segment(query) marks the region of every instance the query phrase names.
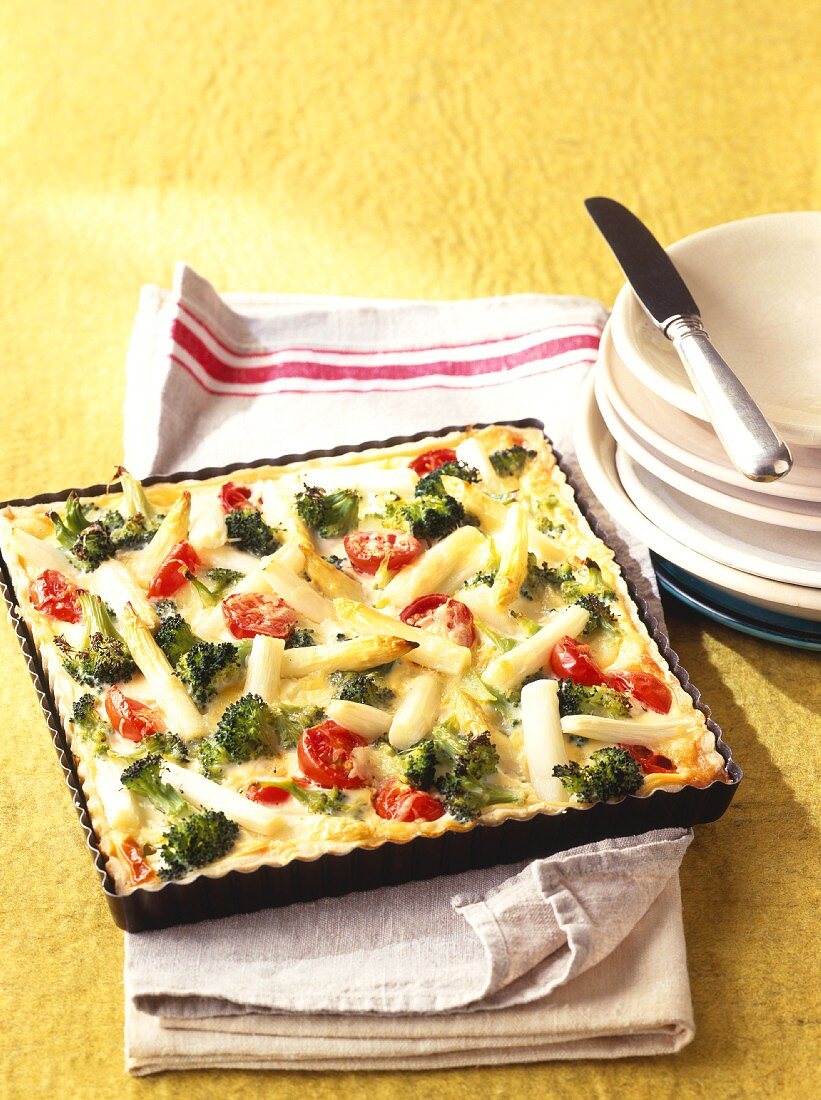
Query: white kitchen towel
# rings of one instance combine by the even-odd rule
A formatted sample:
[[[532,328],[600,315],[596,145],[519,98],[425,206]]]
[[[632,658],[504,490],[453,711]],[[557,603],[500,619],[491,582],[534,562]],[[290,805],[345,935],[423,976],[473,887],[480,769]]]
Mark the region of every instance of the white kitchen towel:
[[[531,295],[466,302],[410,302],[219,294],[189,267],[179,265],[171,293],[152,287],[144,289],[129,353],[126,404],[126,465],[138,476],[267,457],[470,422],[537,417],[572,468],[572,423],[579,391],[593,360],[605,314],[600,304],[584,299]],[[667,888],[687,843],[680,833],[637,846],[617,841],[598,846],[593,864],[607,865],[608,905],[625,919],[606,921],[603,907],[579,932],[584,945],[557,947],[556,901],[533,905],[537,920],[514,920],[521,891],[544,898],[542,877],[552,862],[471,872],[455,885],[447,879],[260,914],[126,939],[127,1059],[132,1073],[192,1064],[168,1044],[172,1029],[157,1024],[199,1018],[209,1029],[196,1036],[197,1064],[274,1063],[278,1051],[331,1067],[306,1029],[283,1037],[260,1032],[241,1056],[223,1036],[219,1015],[272,1013],[338,1013],[352,1008],[373,1014],[367,1030],[372,1041],[390,1033],[391,1012],[408,1021],[407,1012],[433,1014],[478,1009],[468,1019],[485,1021],[533,1001],[556,1011],[548,990],[575,986],[581,958],[594,970],[613,957],[648,907],[664,907],[664,919],[655,925],[659,947],[669,948],[685,998],[662,999],[660,1017],[689,1020],[674,1042],[690,1041],[692,1029],[681,926],[680,903]],[[406,913],[414,897],[439,916],[431,927],[442,960],[458,978],[433,1006],[417,964],[426,947]],[[643,1012],[625,1018],[621,993],[614,986],[607,1025],[592,1028],[610,1052],[639,1053],[627,1040],[643,1031]],[[551,1035],[541,1034],[525,1045],[547,1057],[571,1057],[576,1049],[576,1017],[570,1004]],[[476,978],[493,954],[492,931],[504,927],[516,945],[514,969]],[[361,984],[323,1005],[330,957],[345,958]],[[434,1028],[407,1057],[420,1068],[458,1057]],[[645,548],[631,544],[636,565],[627,572],[660,618],[652,568]],[[647,852],[655,853],[647,872],[664,901],[635,892],[636,870]],[[399,952],[408,963],[403,986],[372,981]],[[266,1003],[253,976],[267,976],[261,987],[289,988],[292,1000]],[[324,953],[305,946],[305,913],[322,914],[315,927]],[[588,497],[612,544],[626,560],[621,535]],[[359,906],[364,906],[365,930],[352,954],[350,937]],[[499,1049],[483,1047],[472,1052],[473,1061],[499,1061]],[[510,901],[512,918],[501,922],[493,909]],[[451,905],[454,889],[477,902]],[[218,953],[207,947],[229,927]],[[464,1024],[480,1043],[481,1027]],[[469,955],[474,969],[469,981],[464,965]],[[295,960],[285,977],[281,959]]]

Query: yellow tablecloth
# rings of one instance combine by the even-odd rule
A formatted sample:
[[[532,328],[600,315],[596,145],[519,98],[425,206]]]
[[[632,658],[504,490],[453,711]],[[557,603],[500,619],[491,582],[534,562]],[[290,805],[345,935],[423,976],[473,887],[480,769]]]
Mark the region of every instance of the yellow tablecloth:
[[[818,205],[817,113],[818,5],[806,0],[785,6],[738,0],[573,0],[432,0],[140,3],[6,1],[0,45],[0,191],[2,428],[0,432],[0,497],[93,482],[112,470],[121,453],[124,354],[141,284],[169,281],[173,260],[185,257],[223,289],[458,298],[533,290],[590,294],[612,301],[620,276],[580,205],[587,194],[611,193],[635,208],[665,241],[743,215]],[[11,1097],[264,1096],[467,1096],[792,1097],[812,1094],[813,1021],[811,956],[818,899],[809,878],[818,843],[808,789],[809,743],[820,734],[817,659],[746,638],[667,605],[672,639],[721,722],[748,777],[725,819],[699,831],[682,875],[698,1036],[678,1057],[630,1063],[582,1063],[399,1076],[188,1074],[138,1083],[122,1076],[122,938],[108,916],[16,642],[6,624],[0,630],[2,945],[0,956],[0,1094]]]

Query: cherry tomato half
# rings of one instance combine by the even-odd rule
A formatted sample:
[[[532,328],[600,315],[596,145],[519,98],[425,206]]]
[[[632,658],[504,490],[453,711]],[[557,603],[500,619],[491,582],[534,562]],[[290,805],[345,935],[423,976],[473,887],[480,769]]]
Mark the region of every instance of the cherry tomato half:
[[[227,514],[234,510],[248,506],[251,496],[251,488],[246,486],[241,486],[229,481],[223,485],[220,491],[220,500],[222,505],[223,511]]]
[[[328,719],[319,725],[306,729],[300,737],[297,748],[298,762],[305,776],[318,786],[325,788],[355,789],[364,786],[364,780],[352,774],[354,765],[351,751],[368,743],[363,737]]]
[[[441,448],[427,451],[420,455],[408,465],[420,478],[447,463],[456,461],[457,457],[456,452],[449,448]]]
[[[389,780],[376,794],[373,801],[375,811],[381,818],[406,822],[421,821],[433,821],[444,815],[445,809],[441,802],[421,790],[402,784],[396,780]]]
[[[118,686],[114,685],[107,690],[104,702],[106,713],[113,728],[123,737],[134,742],[140,742],[146,737],[166,729],[164,722],[158,713],[146,704],[126,696]]]
[[[82,611],[79,599],[79,590],[57,570],[47,569],[36,578],[29,586],[29,597],[33,606],[39,611],[51,617],[67,623],[79,623],[82,619]]]
[[[649,673],[638,671],[615,671],[607,675],[607,681],[609,686],[621,691],[625,691],[635,698],[642,706],[661,714],[669,713],[672,703],[672,693],[669,687],[657,677]]]
[[[346,552],[352,565],[358,572],[371,575],[377,572],[383,561],[387,556],[387,566],[390,571],[397,571],[416,559],[422,551],[422,543],[412,535],[404,533],[383,532],[372,530],[358,530],[346,536],[343,541]]]
[[[445,637],[463,647],[470,648],[474,643],[476,635],[473,613],[465,604],[445,594],[434,593],[415,600],[400,613],[400,620],[409,625],[424,629]]]
[[[564,636],[555,646],[552,653],[550,663],[553,674],[559,678],[571,678],[575,683],[587,686],[596,686],[606,683],[607,677],[592,657],[590,646],[576,642],[571,636]]]
[[[274,596],[258,593],[246,593],[229,596],[222,603],[222,612],[228,628],[233,636],[239,639],[251,638],[260,634],[275,638],[287,638],[291,633],[298,619],[296,612],[284,601]]]
[[[166,598],[171,596],[179,590],[187,581],[187,572],[193,572],[200,566],[200,560],[192,545],[186,541],[182,541],[175,546],[165,559],[151,582],[148,591],[149,598]]]
[[[280,804],[288,800],[291,796],[290,792],[281,788],[263,783],[250,783],[245,792],[247,798],[255,802],[265,805],[275,805]]]
[[[131,871],[132,883],[141,884],[154,878],[155,874],[149,864],[145,861],[142,849],[137,841],[130,837],[125,837],[120,845],[121,852],[128,864]]]
[[[642,745],[620,743],[619,747],[629,753],[645,774],[656,773],[673,773],[677,770],[675,765],[667,758]]]

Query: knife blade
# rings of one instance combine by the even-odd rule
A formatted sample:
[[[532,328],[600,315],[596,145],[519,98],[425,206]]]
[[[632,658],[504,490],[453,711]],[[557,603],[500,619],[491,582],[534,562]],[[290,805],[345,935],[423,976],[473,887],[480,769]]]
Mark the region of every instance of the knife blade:
[[[584,200],[588,212],[611,249],[644,311],[672,343],[729,459],[742,474],[753,481],[769,482],[784,476],[792,468],[792,455],[750,394],[714,346],[703,327],[698,306],[672,261],[647,227],[623,205],[607,197],[595,197]]]
[[[585,199],[585,205],[592,219],[607,242],[644,310],[662,331],[670,319],[679,315],[700,317],[700,311],[692,295],[668,255],[647,227],[630,211],[617,201],[604,197]]]

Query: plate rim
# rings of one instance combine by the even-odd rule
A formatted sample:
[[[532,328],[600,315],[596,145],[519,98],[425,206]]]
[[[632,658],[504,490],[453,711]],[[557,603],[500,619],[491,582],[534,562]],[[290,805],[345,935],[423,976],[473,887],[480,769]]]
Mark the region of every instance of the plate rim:
[[[578,463],[587,482],[594,494],[617,522],[639,540],[679,566],[717,586],[782,609],[789,608],[799,617],[818,621],[821,617],[821,591],[755,576],[715,562],[679,543],[652,524],[635,506],[619,483],[617,490],[599,461],[593,441],[592,418],[598,417],[604,430],[600,446],[610,447],[612,474],[618,481],[615,469],[615,442],[607,430],[595,399],[594,386],[595,375],[592,371],[585,381],[573,427],[573,439]]]

